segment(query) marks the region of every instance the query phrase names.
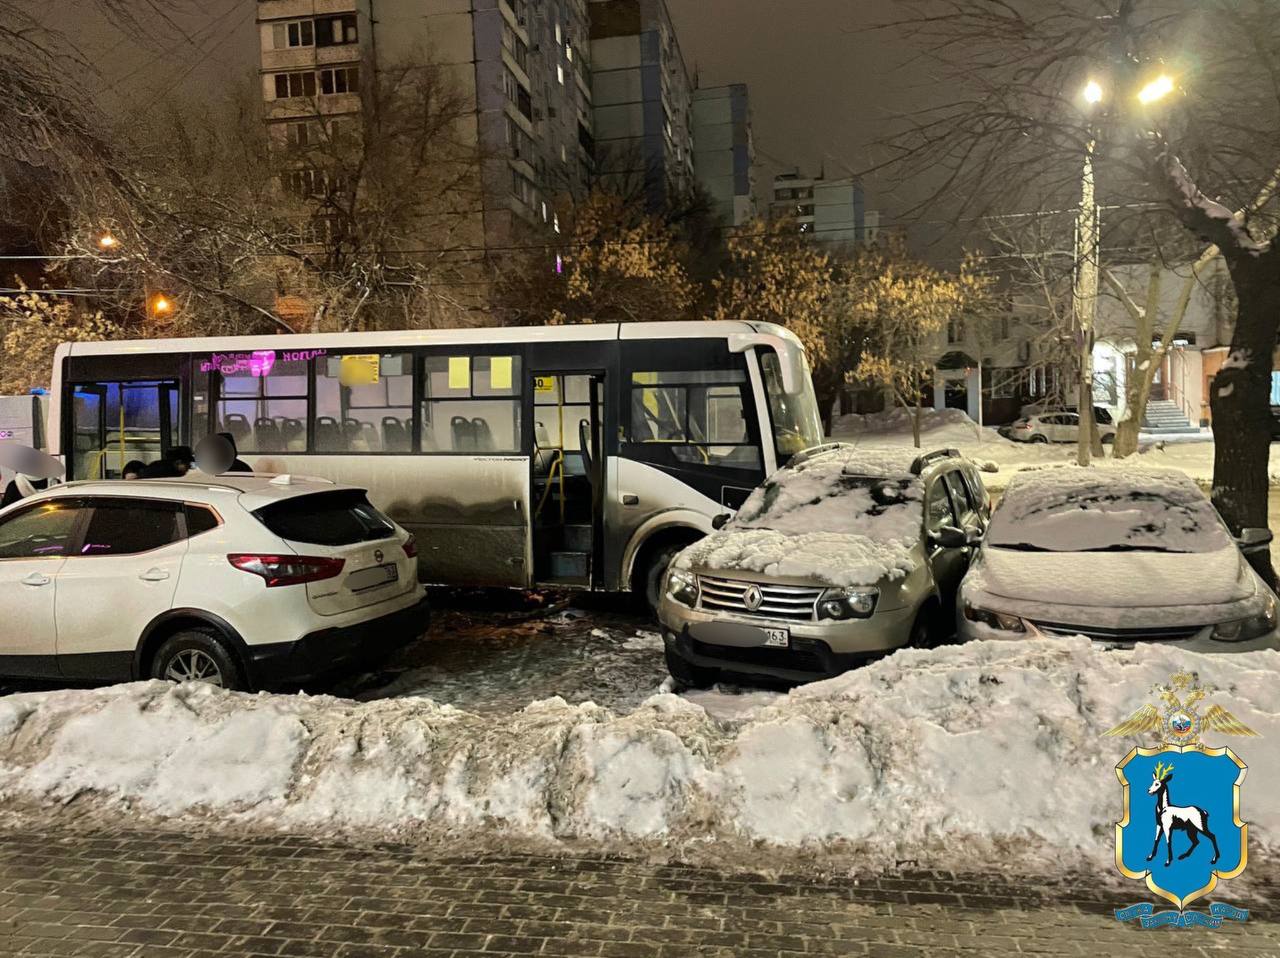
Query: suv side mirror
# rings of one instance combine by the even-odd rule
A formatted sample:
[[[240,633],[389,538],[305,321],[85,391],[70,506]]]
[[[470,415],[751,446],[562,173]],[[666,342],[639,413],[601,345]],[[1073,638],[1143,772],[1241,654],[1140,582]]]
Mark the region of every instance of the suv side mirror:
[[[970,544],[969,539],[969,534],[964,530],[950,526],[945,526],[937,531],[930,534],[930,538],[938,545],[945,549],[956,549],[963,548]]]
[[[713,529],[717,531],[721,529],[728,523],[731,518],[731,513],[723,513],[713,517],[711,524]]]
[[[1274,538],[1273,533],[1267,528],[1244,528],[1236,541],[1240,547],[1246,554],[1260,551],[1270,545]]]

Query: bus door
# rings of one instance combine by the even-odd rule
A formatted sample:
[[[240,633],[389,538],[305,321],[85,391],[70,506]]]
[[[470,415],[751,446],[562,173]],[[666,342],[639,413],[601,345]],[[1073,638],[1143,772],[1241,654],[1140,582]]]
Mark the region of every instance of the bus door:
[[[603,512],[607,455],[603,439],[605,374],[601,372],[534,370],[532,374],[534,441],[531,462],[532,476],[534,579],[539,585],[584,587],[602,586]]]
[[[111,479],[120,477],[127,462],[137,460],[148,463],[158,460],[177,440],[179,420],[179,388],[177,380],[148,380],[142,381],[78,383],[72,387],[71,440],[69,447],[69,479]]]

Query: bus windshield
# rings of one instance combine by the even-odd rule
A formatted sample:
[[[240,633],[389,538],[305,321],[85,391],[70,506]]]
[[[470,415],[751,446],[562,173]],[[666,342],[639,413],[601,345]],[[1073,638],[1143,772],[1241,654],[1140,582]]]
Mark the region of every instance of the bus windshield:
[[[791,396],[784,392],[779,357],[775,351],[762,352],[761,363],[780,466],[784,460],[804,450],[820,445],[823,440],[822,424],[811,376],[807,363],[803,365],[804,373],[802,390]]]

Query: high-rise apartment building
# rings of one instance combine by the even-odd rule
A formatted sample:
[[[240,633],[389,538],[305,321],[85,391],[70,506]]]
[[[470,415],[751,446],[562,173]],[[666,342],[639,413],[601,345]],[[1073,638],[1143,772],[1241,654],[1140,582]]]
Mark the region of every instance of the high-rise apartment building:
[[[709,196],[714,210],[725,224],[736,227],[758,215],[755,194],[755,155],[748,92],[746,84],[732,84],[724,86],[696,89],[692,96],[694,168],[699,183]]]
[[[661,209],[691,192],[694,181],[692,86],[665,0],[589,0],[592,87],[595,119],[595,137],[600,176],[605,185],[626,194],[642,195],[652,208]]]
[[[773,183],[773,200],[769,208],[773,219],[789,217],[795,220],[800,231],[818,242],[833,244],[864,244],[876,242],[880,231],[880,217],[878,211],[867,211],[864,191],[860,181],[851,177],[832,179],[805,176],[797,169],[775,176]]]
[[[449,77],[466,115],[459,134],[475,143],[482,168],[482,189],[466,209],[466,228],[453,231],[452,240],[487,249],[509,245],[525,231],[556,228],[554,200],[564,194],[582,195],[594,175],[594,144],[587,0],[287,0],[258,0],[263,95],[269,135],[281,151],[315,142],[337,128],[359,131],[379,78],[414,64],[433,64]],[[294,151],[285,165],[285,180],[316,175],[305,168],[305,151]]]

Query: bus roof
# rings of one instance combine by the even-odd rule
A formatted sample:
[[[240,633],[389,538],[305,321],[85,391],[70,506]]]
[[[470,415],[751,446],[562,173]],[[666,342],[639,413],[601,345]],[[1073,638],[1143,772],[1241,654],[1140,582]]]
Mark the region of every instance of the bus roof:
[[[799,340],[792,332],[775,324],[737,321],[671,321],[665,322],[589,324],[585,325],[518,327],[480,327],[340,333],[311,333],[65,343],[59,349],[59,356],[111,355],[163,351],[199,353],[229,350],[278,349],[349,349],[508,343],[703,338],[712,338],[754,334],[780,337],[799,345]]]

